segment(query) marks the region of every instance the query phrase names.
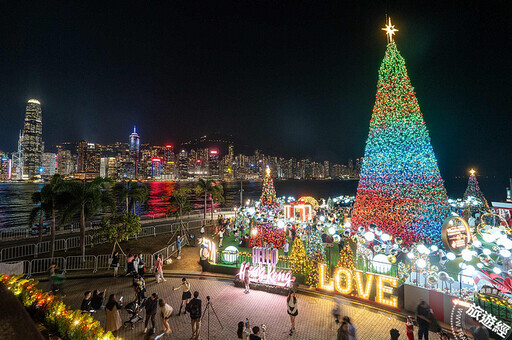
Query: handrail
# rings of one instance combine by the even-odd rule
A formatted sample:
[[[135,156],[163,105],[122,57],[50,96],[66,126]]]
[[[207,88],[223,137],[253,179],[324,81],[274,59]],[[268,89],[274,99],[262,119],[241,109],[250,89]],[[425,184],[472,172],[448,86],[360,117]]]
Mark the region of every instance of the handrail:
[[[43,241],[45,242],[37,243],[23,244],[10,247],[3,247],[0,251],[0,262],[9,261],[32,256],[36,257],[50,252],[50,241]],[[131,237],[130,239],[135,239],[143,237],[156,237],[157,235],[174,233],[177,229],[180,223],[178,221],[173,223],[165,224],[154,226],[149,226],[143,227],[140,233]],[[56,240],[55,251],[59,251],[80,248],[80,236],[75,236],[69,238]],[[93,246],[96,244],[108,243],[106,237],[90,235],[86,235],[86,246]],[[196,220],[184,222],[188,230],[200,229],[204,221],[205,220]],[[215,221],[214,220],[206,219],[206,226]]]

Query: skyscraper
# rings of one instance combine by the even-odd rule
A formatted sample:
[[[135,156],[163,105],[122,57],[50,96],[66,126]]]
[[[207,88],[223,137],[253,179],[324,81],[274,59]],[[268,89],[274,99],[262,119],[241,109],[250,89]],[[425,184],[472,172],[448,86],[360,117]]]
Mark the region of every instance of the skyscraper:
[[[129,139],[129,155],[130,161],[134,162],[135,168],[135,172],[134,176],[137,177],[138,173],[140,152],[140,138],[136,131],[136,126],[134,126],[134,131],[130,134]]]
[[[38,175],[42,162],[43,143],[42,138],[42,114],[41,105],[39,101],[35,99],[30,99],[27,104],[24,125],[22,148],[23,156],[23,178],[28,179]]]

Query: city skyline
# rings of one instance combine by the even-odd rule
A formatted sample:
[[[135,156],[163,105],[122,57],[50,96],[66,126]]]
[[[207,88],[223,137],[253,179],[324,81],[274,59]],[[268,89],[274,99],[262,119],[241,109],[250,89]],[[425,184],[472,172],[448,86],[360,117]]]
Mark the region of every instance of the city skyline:
[[[503,157],[512,141],[507,116],[510,105],[504,71],[508,66],[505,12],[494,6],[471,10],[476,3],[466,2],[462,5],[395,3],[392,7],[333,3],[307,4],[288,13],[288,5],[249,4],[245,6],[197,4],[191,7],[185,4],[151,5],[143,8],[127,4],[121,12],[105,10],[100,17],[95,16],[94,5],[61,9],[36,5],[28,11],[11,10],[12,16],[3,22],[12,34],[4,41],[3,48],[10,52],[0,57],[6,80],[1,85],[0,116],[4,123],[0,141],[0,149],[6,152],[15,151],[22,119],[23,106],[28,98],[38,98],[46,111],[43,138],[49,147],[66,140],[90,140],[102,144],[125,139],[125,132],[135,125],[145,134],[144,140],[154,145],[177,144],[181,141],[216,132],[233,134],[247,144],[277,155],[339,161],[360,157],[363,153],[377,77],[375,70],[384,50],[386,39],[381,31],[387,11],[400,31],[396,37],[402,53],[409,61],[409,70],[419,96],[443,177],[463,176],[473,167],[488,176],[509,177],[512,159]],[[9,25],[10,22],[29,22],[30,26]],[[140,22],[131,19],[144,11]],[[449,19],[454,15],[461,19],[456,22]],[[53,26],[42,18],[52,18]],[[492,42],[485,38],[490,35],[496,38]],[[498,48],[494,41],[500,41],[504,44]],[[183,44],[193,38],[194,44]],[[33,55],[32,50],[43,51]]]

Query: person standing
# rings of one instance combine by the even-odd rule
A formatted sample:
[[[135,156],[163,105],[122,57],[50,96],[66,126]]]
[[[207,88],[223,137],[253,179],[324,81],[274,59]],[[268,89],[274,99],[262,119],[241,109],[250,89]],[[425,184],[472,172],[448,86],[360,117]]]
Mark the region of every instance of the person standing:
[[[140,309],[145,308],[146,313],[145,320],[145,324],[144,333],[147,333],[149,321],[151,320],[152,329],[154,330],[156,326],[155,319],[156,314],[158,309],[158,295],[155,293],[153,293],[150,298],[147,299],[141,304]]]
[[[201,238],[201,242],[203,241],[205,232],[205,228],[204,225],[202,225],[200,230]]]
[[[478,320],[474,319],[475,323],[476,321],[476,326],[471,326],[470,329],[472,335],[474,340],[489,340],[489,333],[488,331]]]
[[[348,339],[351,340],[357,340],[356,335],[356,330],[354,326],[351,322],[350,318],[348,316],[344,316],[343,319],[343,321],[347,323],[347,327]]]
[[[431,322],[430,317],[429,319],[430,313],[430,308],[427,303],[423,300],[422,299],[417,307],[416,314],[416,319],[418,323],[418,340],[422,340],[423,339],[428,340],[429,330],[429,326]]]
[[[133,272],[138,274],[139,272],[138,268],[139,262],[139,258],[137,254],[135,254],[133,262]]]
[[[122,326],[122,321],[119,310],[123,307],[117,300],[115,294],[110,294],[108,301],[105,307],[106,315],[106,320],[105,331],[110,331],[114,333]]]
[[[295,294],[296,293],[292,290],[288,293],[287,302],[287,312],[290,317],[291,324],[291,328],[289,334],[291,336],[295,330],[295,318],[298,314],[298,307],[297,300]]]
[[[94,312],[94,311],[91,305],[91,298],[92,294],[91,291],[86,291],[84,294],[84,298],[82,301],[80,309],[83,312],[91,313]]]
[[[56,287],[54,279],[55,279],[56,271],[56,264],[54,263],[52,263],[49,267],[47,271],[48,271],[48,279],[49,277],[48,286],[48,291],[53,292],[56,290]]]
[[[182,298],[182,303],[181,303],[178,315],[178,317],[181,313],[182,308],[185,306],[184,314],[186,314],[186,306],[188,303],[191,297],[190,288],[190,283],[187,282],[186,278],[182,278],[182,282],[180,286],[173,288],[174,290],[183,289]]]
[[[134,272],[134,265],[133,260],[134,262],[134,256],[130,253],[129,252],[126,258],[126,277]]]
[[[182,240],[180,235],[178,235],[176,240],[177,252],[177,259],[181,259],[181,254]]]
[[[406,328],[406,332],[408,340],[414,340],[414,325],[411,317],[409,315],[407,318]]]
[[[198,299],[199,294],[196,290],[194,293],[194,298],[187,304],[185,309],[189,311],[189,314],[191,319],[192,335],[191,339],[196,340],[200,340],[201,316],[202,312],[201,305],[201,301],[202,300]]]
[[[167,334],[171,333],[171,330],[169,325],[168,320],[172,314],[173,310],[171,306],[166,303],[165,303],[164,299],[160,299],[159,304],[159,308],[164,328],[164,332]]]
[[[289,244],[287,239],[285,239],[285,244],[284,242],[283,248],[284,256],[288,256],[289,250]]]
[[[118,251],[115,251],[112,257],[111,267],[113,268],[114,272],[114,276],[116,279],[119,275],[118,276],[119,262],[119,255]]]
[[[224,237],[224,232],[222,228],[219,232],[219,248],[222,248],[223,239]]]
[[[164,282],[168,281],[164,278],[163,271],[163,263],[160,253],[154,263],[155,267],[155,277],[157,281],[157,283],[160,283],[160,281],[164,281]]]
[[[139,276],[144,277],[145,269],[145,264],[143,259],[143,255],[141,252],[138,256],[138,265],[137,263],[138,268],[138,272]]]
[[[245,288],[244,293],[247,294],[249,293],[250,284],[249,277],[249,268],[247,265],[244,272],[244,282]]]
[[[262,327],[261,330],[259,326],[254,326],[252,329],[252,334],[250,334],[249,339],[252,340],[264,340],[266,339],[265,334],[265,328]]]

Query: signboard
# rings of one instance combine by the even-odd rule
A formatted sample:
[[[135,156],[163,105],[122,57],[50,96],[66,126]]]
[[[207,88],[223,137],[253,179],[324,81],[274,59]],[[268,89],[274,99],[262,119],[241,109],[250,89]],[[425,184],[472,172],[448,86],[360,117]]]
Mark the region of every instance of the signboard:
[[[279,271],[274,269],[278,262],[278,250],[264,247],[252,247],[252,265],[247,262],[243,262],[237,277],[243,281],[245,277],[245,270],[248,269],[249,282],[286,287],[291,287],[293,279],[291,271]]]
[[[319,270],[320,276],[317,288],[329,291],[335,291],[341,294],[347,295],[352,293],[355,286],[355,292],[358,298],[371,301],[394,308],[398,308],[398,297],[394,293],[395,289],[398,285],[397,278],[371,273],[367,273],[357,270],[352,271],[346,268],[338,267],[335,271],[332,279],[327,283],[325,277],[327,264],[319,264]],[[375,290],[375,296],[371,293]]]
[[[467,248],[470,243],[472,238],[470,229],[468,223],[462,218],[458,216],[453,216],[445,220],[442,227],[441,235],[443,243],[447,249],[455,253],[459,253],[463,250]]]

